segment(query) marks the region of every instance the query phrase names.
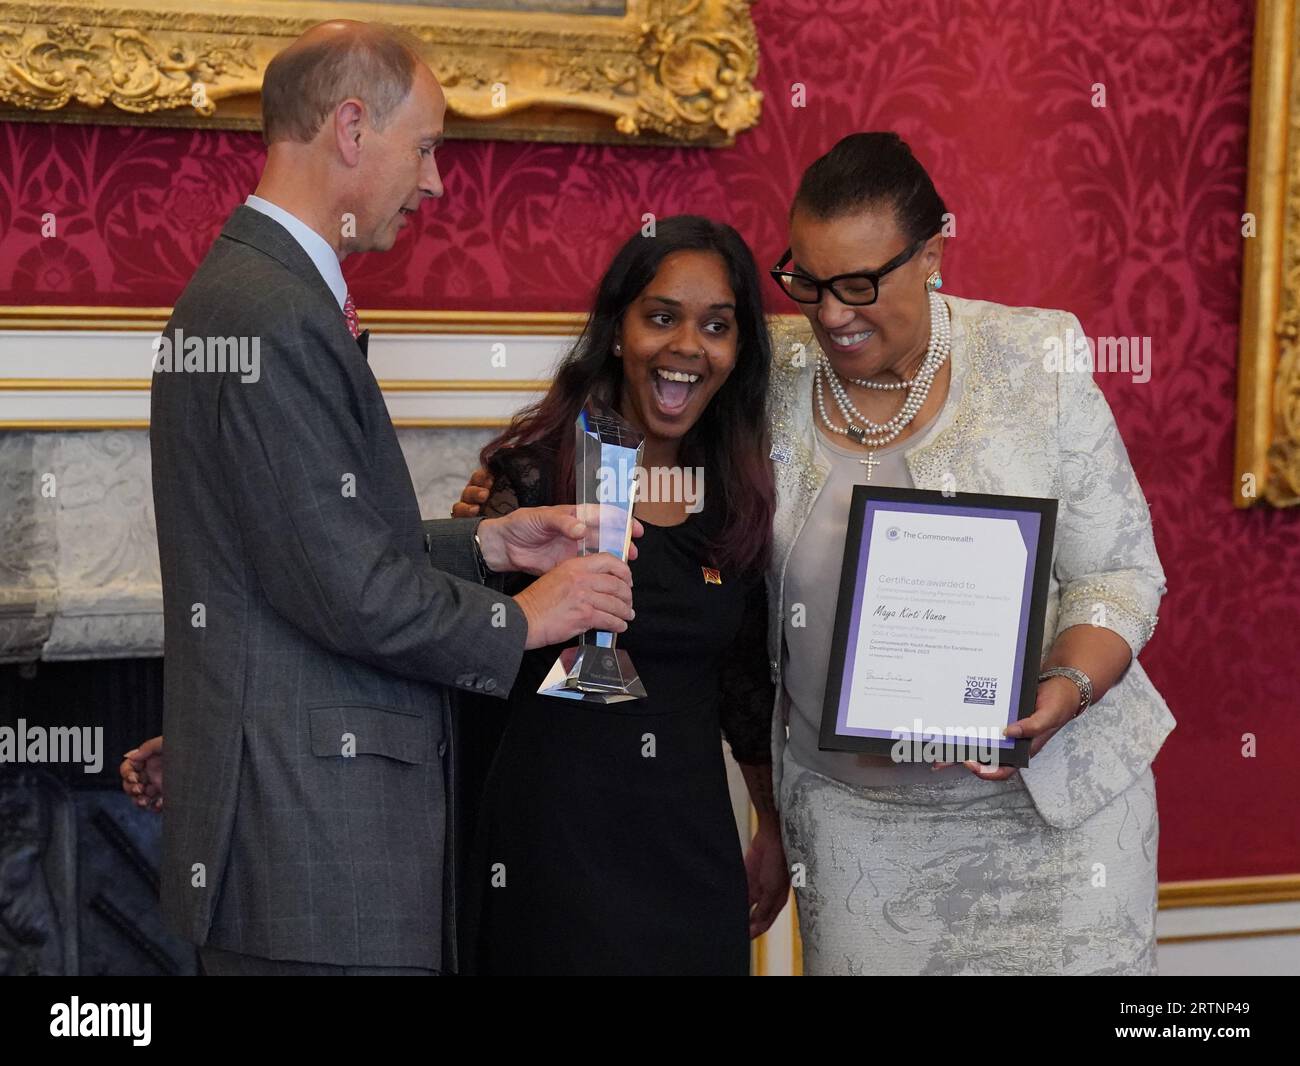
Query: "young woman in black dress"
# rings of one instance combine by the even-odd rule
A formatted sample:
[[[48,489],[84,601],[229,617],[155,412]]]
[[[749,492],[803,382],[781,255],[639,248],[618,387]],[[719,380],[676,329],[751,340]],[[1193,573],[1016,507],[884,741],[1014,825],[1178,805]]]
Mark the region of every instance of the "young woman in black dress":
[[[733,228],[691,215],[659,220],[654,237],[635,236],[618,252],[602,280],[585,331],[558,370],[547,397],[521,414],[481,455],[494,480],[484,513],[574,500],[574,422],[586,397],[595,394],[645,434],[643,469],[686,468],[703,470],[702,510],[681,499],[639,501],[634,512],[645,528],[632,569],[635,618],[618,640],[637,668],[648,697],[608,706],[537,695],[537,690],[562,648],[529,651],[510,695],[506,722],[482,792],[468,886],[474,971],[486,974],[746,974],[749,938],[767,928],[785,901],[788,882],[771,796],[770,729],[773,696],[765,650],[766,598],[764,583],[774,501],[766,413],[770,352],[753,256]],[[726,782],[720,731],[740,763],[761,822],[757,836],[743,859]]]

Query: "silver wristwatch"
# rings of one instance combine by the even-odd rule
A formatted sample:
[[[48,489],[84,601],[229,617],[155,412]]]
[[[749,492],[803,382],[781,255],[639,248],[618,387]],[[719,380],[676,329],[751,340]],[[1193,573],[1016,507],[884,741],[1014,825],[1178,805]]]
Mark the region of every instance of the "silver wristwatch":
[[[486,581],[487,577],[495,574],[486,563],[477,529],[473,535],[473,545],[475,560],[479,573],[480,581]]]
[[[1065,666],[1051,667],[1040,674],[1037,681],[1041,682],[1053,677],[1064,677],[1070,680],[1078,687],[1080,694],[1079,706],[1075,712],[1075,717],[1082,713],[1092,702],[1093,689],[1091,679],[1082,671],[1072,667]]]

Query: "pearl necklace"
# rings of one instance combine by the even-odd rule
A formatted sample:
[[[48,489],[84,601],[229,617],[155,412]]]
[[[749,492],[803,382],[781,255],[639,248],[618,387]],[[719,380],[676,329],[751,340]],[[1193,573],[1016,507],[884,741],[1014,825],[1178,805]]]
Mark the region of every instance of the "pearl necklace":
[[[863,379],[846,378],[855,385],[882,390],[908,390],[902,408],[884,423],[875,423],[862,414],[853,403],[825,353],[819,354],[814,373],[814,390],[821,421],[830,432],[846,436],[873,449],[862,462],[867,468],[868,482],[879,463],[873,452],[895,440],[912,421],[926,401],[933,379],[951,352],[951,326],[946,306],[937,294],[931,290],[929,297],[931,316],[930,338],[922,365],[912,379],[890,384],[882,384]],[[825,395],[827,385],[845,423],[843,428],[832,423],[826,410]]]

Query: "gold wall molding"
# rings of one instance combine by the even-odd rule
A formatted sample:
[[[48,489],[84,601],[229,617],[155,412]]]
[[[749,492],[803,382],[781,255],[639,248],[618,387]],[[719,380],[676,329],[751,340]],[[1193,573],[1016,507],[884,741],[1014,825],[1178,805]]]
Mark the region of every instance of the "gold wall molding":
[[[548,389],[555,354],[564,342],[550,343],[549,338],[575,337],[587,322],[585,314],[576,312],[430,311],[379,311],[366,312],[363,322],[376,333],[394,338],[385,360],[375,364],[381,390],[392,400],[394,424],[400,428],[498,429],[508,424],[510,414]],[[21,306],[0,308],[0,355],[0,430],[59,431],[147,429],[148,362],[143,358],[123,358],[111,335],[160,335],[173,311],[168,307]],[[464,372],[467,358],[481,359],[479,338],[518,338],[522,344],[511,355],[511,378],[436,376],[452,365]],[[69,344],[82,356],[59,367]],[[102,360],[87,350],[108,341]],[[428,342],[427,348],[405,349],[411,342]]]
[[[1300,504],[1300,79],[1295,76],[1300,37],[1295,0],[1258,0],[1255,23],[1246,210],[1253,218],[1254,236],[1244,236],[1243,285],[1239,351],[1234,504],[1244,509],[1262,501],[1282,508]],[[1250,222],[1243,219],[1243,235]]]
[[[1254,877],[1167,882],[1159,885],[1159,908],[1164,909],[1228,906],[1300,901],[1300,873]]]
[[[417,333],[421,334],[575,336],[581,332],[588,316],[582,312],[443,311],[435,310],[367,310],[362,315],[362,325],[373,333]],[[66,305],[33,305],[29,306],[0,306],[0,330],[103,331],[161,332],[173,312],[170,307],[133,307]],[[799,313],[769,316],[769,321],[795,323],[804,319]]]
[[[550,387],[550,381],[537,379],[381,379],[377,383],[384,392],[543,392]],[[150,379],[34,378],[0,378],[0,391],[25,391],[119,392],[148,391],[151,387]]]
[[[120,430],[148,430],[150,422],[146,419],[122,419],[118,420],[91,420],[74,422],[59,420],[0,420],[0,431],[65,432]],[[448,418],[399,418],[391,419],[395,428],[446,429],[486,429],[503,428],[509,424],[509,418],[468,418],[464,419]]]
[[[365,310],[362,324],[373,333],[422,333],[463,335],[577,335],[585,324],[586,314],[577,312]],[[0,306],[0,330],[64,330],[161,332],[173,312],[170,307],[124,307],[68,305],[34,306]]]
[[[1290,937],[1300,935],[1300,928],[1286,928],[1228,931],[1173,935],[1158,937],[1156,942],[1160,945],[1169,945],[1277,937]]]
[[[221,128],[259,128],[261,78],[269,60],[308,27],[333,17],[386,22],[406,27],[424,43],[426,58],[442,83],[448,102],[448,136],[565,141],[727,145],[759,120],[762,96],[754,87],[759,51],[747,0],[626,0],[623,16],[550,12],[543,10],[442,8],[430,5],[232,0],[134,0],[130,2],[0,0],[0,117],[44,121],[98,122]]]

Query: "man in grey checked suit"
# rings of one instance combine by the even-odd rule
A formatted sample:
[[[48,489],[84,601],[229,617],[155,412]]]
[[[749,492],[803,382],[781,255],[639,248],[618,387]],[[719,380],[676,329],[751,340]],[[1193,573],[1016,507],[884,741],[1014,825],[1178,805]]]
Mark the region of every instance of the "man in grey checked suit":
[[[262,90],[268,161],[255,195],[236,210],[176,305],[164,334],[176,358],[155,361],[151,432],[154,492],[165,608],[165,727],[168,783],[163,832],[162,903],[170,927],[200,946],[207,973],[425,973],[455,970],[447,776],[450,695],[455,689],[506,697],[525,649],[564,641],[589,628],[622,630],[631,614],[630,573],[609,555],[574,558],[581,531],[570,510],[543,507],[480,523],[462,520],[422,523],[407,467],[355,321],[338,261],[350,252],[387,250],[423,199],[443,194],[433,151],[440,142],[445,102],[435,78],[406,38],[379,27],[341,21],[313,28],[271,62]],[[244,338],[259,357],[254,372],[222,371],[199,357],[212,338]],[[546,575],[513,600],[484,585],[485,574],[508,569]]]

